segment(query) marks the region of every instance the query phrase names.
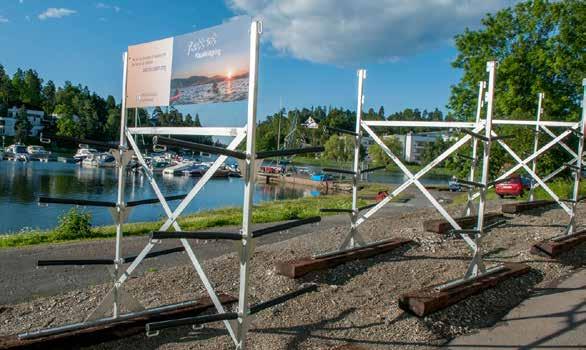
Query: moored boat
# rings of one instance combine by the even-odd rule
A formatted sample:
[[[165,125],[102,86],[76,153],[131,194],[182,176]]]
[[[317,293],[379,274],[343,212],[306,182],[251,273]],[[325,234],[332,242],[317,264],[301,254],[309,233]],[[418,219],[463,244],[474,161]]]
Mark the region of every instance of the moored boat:
[[[6,153],[6,157],[15,161],[29,161],[30,157],[27,151],[25,146],[21,144],[13,144],[8,147],[5,152]]]
[[[98,154],[99,152],[95,149],[91,148],[87,145],[83,144],[80,144],[78,149],[76,153],[73,157],[76,162],[80,162],[87,158],[87,157],[91,155]]]
[[[51,154],[51,152],[47,151],[43,146],[37,145],[31,145],[27,147],[27,152],[30,156],[31,158],[40,160],[45,161],[47,161]]]
[[[96,154],[89,154],[86,158],[82,160],[82,167],[89,168],[98,168],[96,167],[112,168],[116,166],[116,162],[114,157],[109,153],[98,153]]]

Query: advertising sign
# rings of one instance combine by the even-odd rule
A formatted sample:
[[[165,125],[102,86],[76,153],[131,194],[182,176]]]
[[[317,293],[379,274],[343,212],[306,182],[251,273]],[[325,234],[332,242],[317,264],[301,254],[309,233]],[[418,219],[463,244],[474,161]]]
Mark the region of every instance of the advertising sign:
[[[128,47],[127,82],[127,108],[175,105],[229,102],[244,100],[248,98],[250,44],[249,40],[250,18],[239,17],[221,25],[193,33]]]

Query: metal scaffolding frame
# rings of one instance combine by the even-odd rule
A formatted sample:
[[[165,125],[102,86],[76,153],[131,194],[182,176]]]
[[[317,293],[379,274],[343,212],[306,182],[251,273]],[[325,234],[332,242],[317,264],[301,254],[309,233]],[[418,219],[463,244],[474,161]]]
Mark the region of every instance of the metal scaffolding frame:
[[[584,136],[586,117],[586,78],[583,82],[584,89],[582,113],[580,121],[576,122],[542,121],[545,94],[538,93],[538,108],[535,121],[507,120],[493,120],[494,125],[505,125],[525,127],[534,127],[534,138],[533,153],[523,159],[502,139],[497,140],[498,144],[515,160],[516,164],[497,178],[494,182],[503,181],[520,169],[524,169],[529,175],[533,181],[530,190],[529,200],[533,202],[535,189],[540,187],[569,215],[569,221],[563,235],[553,238],[557,240],[570,236],[578,232],[575,219],[576,208],[578,203],[585,199],[578,195],[583,170]],[[572,157],[571,161],[566,163],[546,176],[540,177],[537,173],[537,161],[540,156],[556,145],[560,146]],[[546,183],[566,169],[573,171],[573,182],[572,197],[568,199],[560,198]],[[577,150],[574,150],[563,141],[567,136],[575,135],[578,139]],[[539,137],[541,133],[552,138],[543,147],[539,147]],[[481,194],[478,192],[468,198],[467,207],[473,207],[473,201]],[[565,129],[559,135],[552,131],[551,128]],[[493,137],[498,137],[497,133],[492,131]],[[494,187],[490,184],[489,188]]]
[[[262,23],[254,20],[250,27],[250,56],[247,124],[243,127],[127,127],[126,86],[128,57],[126,52],[123,56],[124,66],[122,104],[119,149],[113,152],[118,164],[117,203],[108,203],[72,200],[51,199],[50,203],[98,205],[110,207],[117,224],[115,258],[96,261],[92,264],[115,264],[115,281],[113,287],[94,312],[101,311],[113,300],[112,316],[78,323],[20,334],[19,339],[32,339],[122,321],[128,318],[160,313],[186,306],[186,302],[135,312],[120,314],[119,293],[123,285],[142,262],[147,258],[185,250],[216,310],[216,314],[148,323],[146,329],[148,336],[156,336],[160,330],[181,325],[198,325],[222,320],[236,348],[240,350],[247,349],[246,336],[252,315],[306,293],[317,290],[317,285],[310,285],[270,300],[253,305],[249,304],[250,262],[254,249],[256,238],[302,225],[317,223],[321,218],[315,217],[289,222],[258,230],[252,230],[252,217],[255,177],[259,162],[263,159],[276,156],[323,151],[323,147],[257,152],[255,142],[258,82],[259,50],[259,40],[262,29]],[[203,232],[184,232],[176,221],[230,155],[241,161],[244,184],[243,219],[240,233]],[[135,140],[135,135],[154,135],[158,145],[172,145],[215,153],[219,156],[185,196],[165,197]],[[238,307],[236,312],[227,312],[221,302],[197,255],[187,239],[220,239],[237,241],[240,269]],[[131,206],[147,203],[160,203],[167,217],[159,231],[152,233],[148,242],[136,257],[121,258],[121,247],[123,232],[123,223],[126,219]],[[156,195],[157,199],[125,202],[125,188],[126,166],[134,154]],[[163,137],[157,135],[196,135],[234,137],[226,148],[199,144],[181,140]],[[164,239],[179,239],[183,247],[160,252],[150,253]],[[176,210],[171,210],[168,201],[182,199]],[[62,261],[52,261],[42,265],[64,265],[72,262]],[[246,150],[242,152],[235,150],[246,138]],[[85,265],[89,260],[76,260],[76,265]],[[125,271],[121,271],[123,263],[130,263]],[[166,232],[172,227],[175,232]]]
[[[537,182],[535,188],[540,185],[572,216],[567,231],[574,230],[574,217],[575,207],[578,202],[579,174],[578,170],[574,183],[574,193],[570,207],[561,201],[545,183],[566,168],[582,169],[582,160],[562,140],[571,133],[577,134],[580,138],[578,154],[583,154],[584,135],[577,130],[584,130],[584,113],[580,122],[541,121],[543,96],[539,94],[538,121],[509,120],[493,119],[494,109],[494,97],[497,62],[490,60],[487,64],[488,82],[479,82],[477,107],[475,122],[441,121],[363,121],[361,112],[364,100],[363,83],[367,73],[363,70],[358,70],[358,95],[356,129],[352,131],[335,129],[334,131],[353,135],[355,140],[355,151],[352,171],[335,169],[323,169],[329,171],[352,174],[352,210],[344,210],[351,215],[351,227],[341,246],[336,251],[315,255],[314,258],[335,255],[339,253],[373,245],[381,242],[366,244],[357,231],[358,227],[411,185],[415,185],[441,215],[452,227],[452,232],[460,235],[470,248],[473,255],[464,277],[435,287],[439,290],[445,290],[484,276],[502,271],[505,266],[499,265],[487,268],[482,259],[481,239],[491,229],[505,222],[501,221],[485,225],[486,192],[520,168],[524,168]],[[476,226],[474,229],[463,229],[420,181],[423,176],[454,153],[471,140],[471,157],[458,155],[472,160],[467,180],[457,180],[468,188],[468,201],[464,211],[467,216],[473,213],[473,201],[479,197]],[[421,127],[447,129],[458,129],[465,135],[414,175],[405,165],[385,144],[373,129],[377,127]],[[362,208],[357,207],[358,180],[361,174],[359,154],[360,141],[363,130],[373,139],[400,169],[408,179],[396,188],[379,203]],[[493,125],[507,125],[534,126],[554,138],[540,149],[536,138],[533,154],[523,160],[504,142],[510,136],[499,136],[493,129]],[[558,143],[575,157],[574,161],[542,179],[538,177],[528,164],[533,161],[532,167],[536,166],[536,158]],[[491,181],[489,175],[491,147],[494,142],[503,147],[519,164],[500,177]],[[557,136],[548,128],[559,127],[569,129]],[[475,168],[481,163],[480,181],[476,180]],[[483,143],[482,155],[478,154],[479,142]],[[484,110],[485,117],[481,118]],[[479,189],[475,194],[474,189]]]

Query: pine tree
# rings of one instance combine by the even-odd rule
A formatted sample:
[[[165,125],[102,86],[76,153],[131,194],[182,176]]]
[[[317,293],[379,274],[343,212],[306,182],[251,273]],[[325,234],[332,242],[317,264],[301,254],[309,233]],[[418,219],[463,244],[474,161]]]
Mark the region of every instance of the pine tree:
[[[24,142],[26,137],[29,135],[32,126],[28,118],[27,111],[23,104],[18,111],[16,120],[15,125],[15,138],[20,142]]]

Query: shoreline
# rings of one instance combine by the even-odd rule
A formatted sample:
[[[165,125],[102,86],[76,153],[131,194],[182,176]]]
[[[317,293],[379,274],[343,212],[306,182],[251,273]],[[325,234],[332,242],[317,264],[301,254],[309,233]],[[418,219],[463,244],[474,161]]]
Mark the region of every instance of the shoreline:
[[[310,197],[285,200],[267,201],[259,203],[254,206],[253,223],[259,224],[307,218],[313,216],[331,216],[335,213],[320,213],[319,208],[346,208],[351,206],[351,196],[346,193],[337,193]],[[38,230],[34,229],[25,232],[5,233],[0,233],[0,252],[2,249],[42,245],[101,240],[113,238],[116,233],[115,225],[109,225],[91,226],[91,237],[85,237],[62,239],[56,236],[57,224],[54,228]],[[220,227],[228,225],[239,225],[241,221],[241,207],[228,207],[200,211],[184,215],[179,218],[178,223],[186,230],[197,230]],[[163,223],[165,219],[160,220],[124,223],[124,236],[128,237],[145,235],[158,229]],[[379,184],[373,184],[361,192],[362,196],[371,196],[382,188],[389,190],[387,186]],[[408,200],[412,196],[408,194],[402,194],[394,200]],[[359,205],[365,205],[370,202],[360,198]]]
[[[585,244],[556,260],[536,257],[528,253],[532,243],[556,235],[559,229],[554,223],[563,223],[568,216],[559,208],[508,217],[510,224],[493,230],[482,242],[488,264],[511,261],[528,263],[532,269],[527,275],[506,281],[498,286],[424,318],[411,316],[398,308],[396,300],[402,293],[461,276],[468,263],[469,251],[461,240],[426,232],[421,229],[422,220],[438,218],[438,214],[431,208],[414,209],[412,205],[404,205],[399,212],[384,212],[371,218],[361,230],[367,240],[397,237],[412,238],[416,243],[410,247],[360,261],[350,262],[329,270],[310,274],[298,280],[291,280],[275,273],[274,262],[300,257],[330,249],[338,244],[349,228],[347,215],[327,217],[320,226],[308,226],[277,235],[275,241],[260,242],[253,259],[251,303],[262,301],[295,289],[305,282],[317,283],[320,291],[302,296],[273,310],[258,315],[251,326],[251,334],[258,349],[327,348],[348,344],[368,346],[375,344],[396,349],[435,349],[454,337],[492,326],[510,310],[530,296],[532,292],[566,276],[578,267],[584,267]],[[5,285],[19,290],[7,289],[6,297],[20,295],[20,301],[4,302],[5,310],[0,316],[0,324],[6,325],[0,333],[7,334],[78,321],[94,308],[111,287],[110,278],[104,267],[71,268],[63,267],[35,269],[32,263],[35,259],[55,256],[112,253],[113,244],[99,244],[101,251],[92,250],[96,245],[85,243],[73,243],[61,246],[41,246],[15,249],[0,256],[9,266],[0,267],[8,271],[12,265],[16,269],[3,281]],[[205,295],[205,291],[184,253],[151,259],[125,283],[125,290],[146,307],[182,301]],[[231,341],[220,325],[210,325],[195,332],[188,327],[167,330],[154,339],[142,334],[89,347],[93,349],[141,348],[192,349],[219,349],[228,347]],[[230,244],[221,245],[194,242],[196,251],[217,290],[230,294],[237,293],[238,259]],[[146,241],[138,237],[130,237],[124,244],[125,249],[134,244],[140,249]],[[447,210],[456,215],[463,207],[451,204]],[[499,202],[490,202],[488,211],[497,211]],[[579,217],[583,217],[585,208],[579,208]],[[136,250],[131,249],[124,254],[134,254]],[[54,286],[52,293],[47,290],[48,286]],[[391,205],[389,209],[402,207]]]

